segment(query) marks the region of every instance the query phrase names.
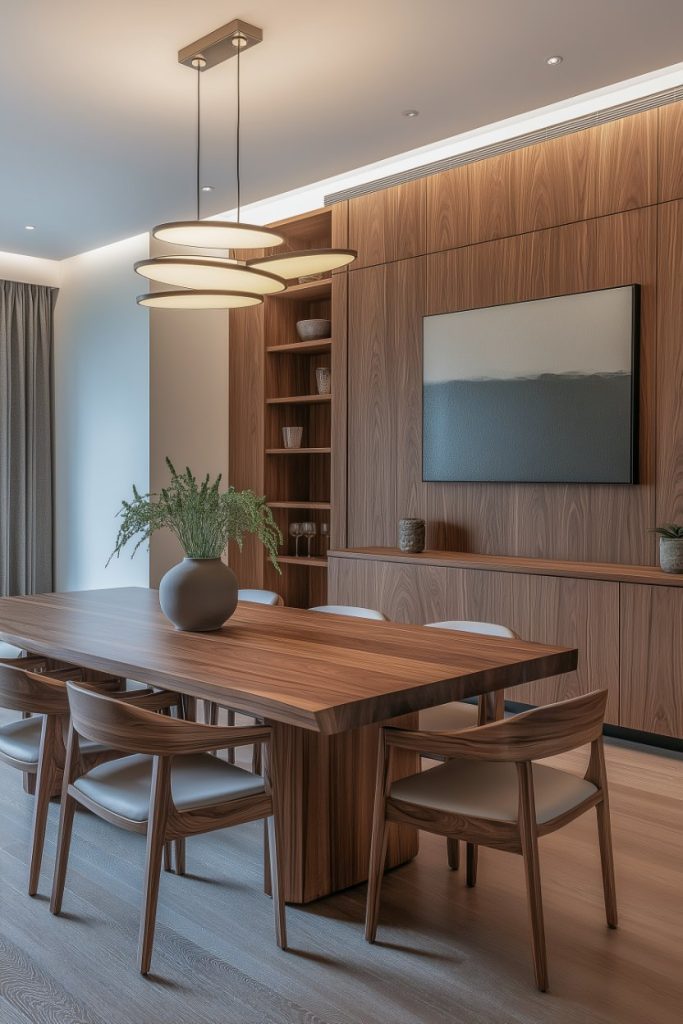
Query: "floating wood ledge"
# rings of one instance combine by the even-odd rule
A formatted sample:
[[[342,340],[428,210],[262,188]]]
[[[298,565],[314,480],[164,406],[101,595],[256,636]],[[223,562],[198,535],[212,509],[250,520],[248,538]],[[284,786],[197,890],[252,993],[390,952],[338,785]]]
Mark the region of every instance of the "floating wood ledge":
[[[521,573],[631,583],[647,584],[674,587],[683,587],[683,575],[667,573],[655,566],[635,565],[542,559],[538,558],[427,550],[417,554],[404,553],[397,548],[383,547],[364,547],[329,551],[329,558],[343,558],[391,561],[396,562],[504,572]]]

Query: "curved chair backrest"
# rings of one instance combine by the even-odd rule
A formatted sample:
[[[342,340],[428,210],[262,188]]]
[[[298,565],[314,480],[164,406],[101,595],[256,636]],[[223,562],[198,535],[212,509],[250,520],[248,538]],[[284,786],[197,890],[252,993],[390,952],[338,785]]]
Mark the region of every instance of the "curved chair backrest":
[[[67,686],[72,726],[78,735],[123,752],[170,756],[176,753],[185,753],[194,744],[205,750],[221,748],[220,740],[241,730],[201,724],[159,714],[115,697],[106,696],[91,689],[69,682]]]
[[[11,710],[36,714],[46,714],[67,715],[69,708],[65,682],[25,670],[0,664],[0,707]]]
[[[283,606],[284,602],[281,596],[275,592],[266,590],[256,589],[240,589],[238,592],[238,601],[243,601],[263,604],[271,606]]]
[[[450,757],[510,762],[524,762],[553,756],[594,741],[601,737],[607,698],[607,690],[599,690],[563,701],[526,711],[508,718],[457,733],[419,732],[396,733],[414,737],[415,748]]]
[[[353,606],[339,605],[324,605],[311,608],[310,611],[319,612],[330,614],[336,614],[349,617],[354,617],[382,621],[388,621],[387,617],[382,613],[376,610]]]
[[[519,639],[518,635],[512,630],[505,626],[493,623],[465,620],[449,620],[445,621],[426,623],[425,625],[431,628],[439,628],[470,633],[508,639]]]

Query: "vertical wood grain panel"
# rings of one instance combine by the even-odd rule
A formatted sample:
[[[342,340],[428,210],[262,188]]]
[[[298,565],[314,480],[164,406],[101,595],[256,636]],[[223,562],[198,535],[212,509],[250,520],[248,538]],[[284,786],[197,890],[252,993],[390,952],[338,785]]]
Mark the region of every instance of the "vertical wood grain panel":
[[[659,108],[659,166],[658,197],[660,202],[683,197],[683,101]]]
[[[657,444],[656,493],[656,522],[683,521],[683,384],[683,200],[659,206],[659,262],[657,306],[657,399],[655,412]]]
[[[577,671],[525,684],[507,691],[510,699],[538,705],[565,699],[605,687],[608,691],[606,719],[611,724],[619,724],[619,583],[518,574],[513,574],[513,595],[512,628],[525,638],[537,642],[549,642],[574,647],[580,651]]]
[[[589,201],[587,216],[598,216],[614,212],[624,211],[652,204],[657,201],[657,137],[658,111],[653,109],[628,117],[609,122],[590,130],[593,134],[589,174],[590,184],[588,191]]]
[[[264,305],[258,307],[231,311],[229,327],[229,483],[239,489],[251,488],[258,494],[263,493],[264,460]],[[242,587],[259,587],[263,585],[263,548],[254,537],[246,537],[242,551],[234,544],[230,544],[229,559]]]
[[[621,726],[638,729],[675,737],[683,737],[683,646],[680,641],[683,634],[683,592],[675,588],[629,584],[620,584],[621,652],[622,679],[621,684]]]
[[[387,536],[393,535],[396,521],[396,462],[399,455],[395,447],[397,406],[395,381],[396,359],[400,354],[392,351],[387,329],[389,304],[388,291],[388,267],[380,266],[349,273],[349,343],[348,494],[349,508],[348,541],[351,546],[367,543],[384,543]]]
[[[429,176],[426,180],[426,252],[434,252],[456,247],[468,243],[471,238],[469,210],[469,169],[466,165]]]
[[[331,354],[332,398],[331,423],[331,494],[330,547],[344,547],[347,542],[347,453],[348,445],[347,422],[348,381],[347,334],[348,300],[348,272],[334,275],[332,286],[332,319],[334,335]]]
[[[649,205],[656,201],[657,110],[653,110],[472,163],[428,178],[426,243],[428,252],[510,236]]]
[[[348,204],[348,215],[349,247],[358,251],[358,258],[353,265],[353,270],[418,255],[425,251],[425,204],[426,186],[425,179],[419,179],[351,199]]]

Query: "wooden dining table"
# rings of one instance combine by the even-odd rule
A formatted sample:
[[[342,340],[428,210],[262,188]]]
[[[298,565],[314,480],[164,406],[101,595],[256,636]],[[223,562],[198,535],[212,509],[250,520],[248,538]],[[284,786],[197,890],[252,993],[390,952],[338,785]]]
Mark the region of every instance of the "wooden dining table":
[[[0,639],[42,655],[151,684],[262,718],[272,726],[274,772],[284,824],[285,899],[301,904],[366,880],[379,724],[441,703],[495,692],[517,684],[575,670],[578,661],[575,649],[278,607],[243,602],[219,631],[204,633],[179,632],[161,614],[157,591],[139,587],[0,598]],[[389,845],[387,867],[405,862],[417,853],[417,836],[413,830],[396,828]],[[396,777],[419,770],[411,752],[397,759],[393,769]]]

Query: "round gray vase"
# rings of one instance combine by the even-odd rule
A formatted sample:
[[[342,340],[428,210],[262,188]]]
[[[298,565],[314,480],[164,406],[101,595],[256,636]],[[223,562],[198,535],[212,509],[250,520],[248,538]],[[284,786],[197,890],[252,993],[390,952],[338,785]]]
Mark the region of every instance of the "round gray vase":
[[[181,631],[209,631],[219,629],[235,610],[237,604],[238,584],[235,574],[221,559],[198,559],[186,557],[166,573],[160,581],[159,597],[162,613]]]
[[[683,573],[683,538],[674,538],[660,537],[660,565],[663,570],[670,573]]]

